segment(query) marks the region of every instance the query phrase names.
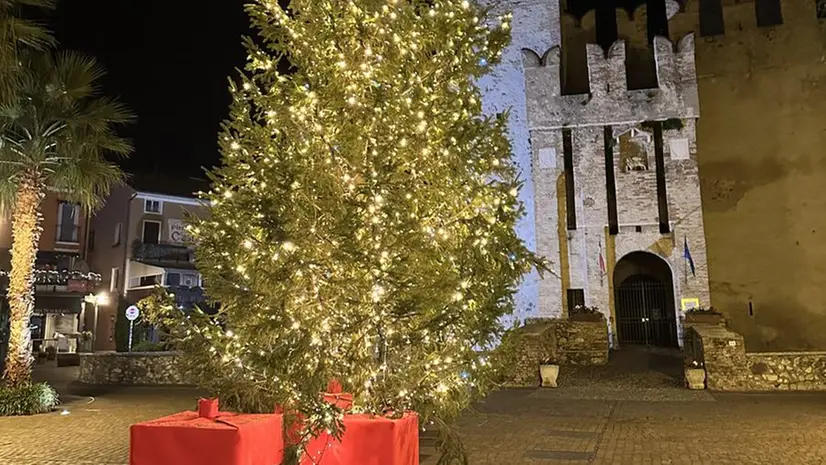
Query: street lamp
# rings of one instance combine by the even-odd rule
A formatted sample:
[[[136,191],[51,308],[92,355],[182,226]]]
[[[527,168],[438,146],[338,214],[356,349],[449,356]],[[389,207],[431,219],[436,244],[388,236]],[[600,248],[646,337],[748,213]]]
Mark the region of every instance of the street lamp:
[[[99,305],[108,306],[110,301],[108,293],[102,292],[96,295],[90,294],[84,297],[84,301],[94,305],[94,315],[92,339],[92,351],[95,351],[98,326],[99,312]]]

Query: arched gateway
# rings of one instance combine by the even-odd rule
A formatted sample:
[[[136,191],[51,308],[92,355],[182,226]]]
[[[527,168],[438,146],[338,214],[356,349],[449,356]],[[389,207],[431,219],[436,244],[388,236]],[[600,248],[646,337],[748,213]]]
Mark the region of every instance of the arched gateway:
[[[628,344],[651,345],[663,347],[678,347],[675,304],[672,271],[667,262],[655,254],[646,252],[632,252],[617,262],[614,272],[614,303],[616,319],[617,340],[620,345]]]

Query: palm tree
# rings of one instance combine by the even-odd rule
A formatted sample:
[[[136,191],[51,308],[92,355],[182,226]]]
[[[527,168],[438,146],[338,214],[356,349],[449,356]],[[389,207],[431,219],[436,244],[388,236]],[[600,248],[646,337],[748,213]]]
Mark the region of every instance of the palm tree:
[[[55,6],[55,0],[0,0],[0,102],[6,101],[10,96],[16,82],[15,73],[20,65],[18,52],[21,46],[42,50],[54,44],[54,40],[51,34],[40,22],[26,19],[21,14],[21,8],[52,10]]]
[[[89,210],[97,208],[114,185],[122,180],[124,173],[104,156],[108,152],[124,157],[131,152],[130,143],[114,133],[114,126],[131,121],[132,116],[123,105],[112,99],[100,96],[96,83],[104,72],[93,58],[69,52],[56,53],[27,52],[22,55],[19,84],[15,90],[13,99],[0,106],[0,207],[9,208],[12,213],[12,243],[8,293],[10,309],[10,335],[4,375],[5,382],[12,387],[30,383],[32,362],[30,322],[34,301],[34,267],[41,229],[41,204],[47,190],[54,189]]]

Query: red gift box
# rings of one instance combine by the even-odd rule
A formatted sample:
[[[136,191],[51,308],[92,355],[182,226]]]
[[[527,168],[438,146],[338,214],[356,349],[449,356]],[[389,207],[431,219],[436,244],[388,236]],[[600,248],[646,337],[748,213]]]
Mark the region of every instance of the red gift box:
[[[352,408],[353,400],[352,394],[342,392],[343,388],[338,380],[332,379],[328,384],[326,393],[323,393],[323,398],[326,402],[335,406],[343,410],[348,410]]]
[[[309,441],[300,465],[419,465],[418,416],[414,413],[409,413],[398,419],[392,419],[367,415],[345,415],[343,422],[345,428],[341,442],[325,433]]]
[[[198,403],[198,411],[199,417],[210,419],[215,419],[219,414],[219,406],[218,399],[200,399]]]
[[[323,396],[324,400],[328,403],[334,405],[338,408],[346,411],[352,408],[353,400],[352,394],[346,393],[324,393]]]
[[[217,400],[199,402],[199,411],[210,415],[214,406],[216,415],[212,418],[203,417],[197,412],[184,412],[142,423],[135,424],[130,427],[130,465],[280,465],[283,459],[284,447],[282,435],[283,417],[277,414],[239,414],[217,411]]]
[[[353,399],[353,395],[349,393],[342,393],[342,386],[338,380],[333,379],[328,382],[327,392],[321,394],[324,401],[346,411],[352,409]],[[303,416],[298,412],[296,420],[290,425],[286,434],[288,443],[290,445],[298,444],[301,440],[302,431],[304,420]],[[276,405],[275,410],[275,414],[284,414],[284,409],[280,405]]]

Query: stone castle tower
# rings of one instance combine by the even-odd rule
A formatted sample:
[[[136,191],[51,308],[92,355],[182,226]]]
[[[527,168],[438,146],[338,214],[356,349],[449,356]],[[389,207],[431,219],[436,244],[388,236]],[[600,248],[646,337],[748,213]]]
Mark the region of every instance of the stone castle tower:
[[[615,342],[676,346],[681,338],[681,307],[695,305],[708,306],[710,297],[697,151],[696,122],[700,115],[694,52],[694,35],[689,32],[673,43],[661,34],[646,14],[636,16],[641,25],[618,23],[617,30],[648,31],[648,41],[633,32],[625,41],[617,37],[617,32],[599,33],[587,24],[594,16],[576,21],[562,15],[556,0],[515,0],[506,6],[513,11],[513,42],[500,67],[480,82],[489,111],[511,108],[511,136],[514,143],[514,153],[528,181],[522,197],[531,212],[520,232],[538,252],[552,262],[555,273],[527,281],[520,296],[534,317],[563,317],[581,306],[597,307],[608,319]],[[662,22],[675,12],[674,2],[665,0],[660,11]],[[610,46],[595,44],[597,39]]]

